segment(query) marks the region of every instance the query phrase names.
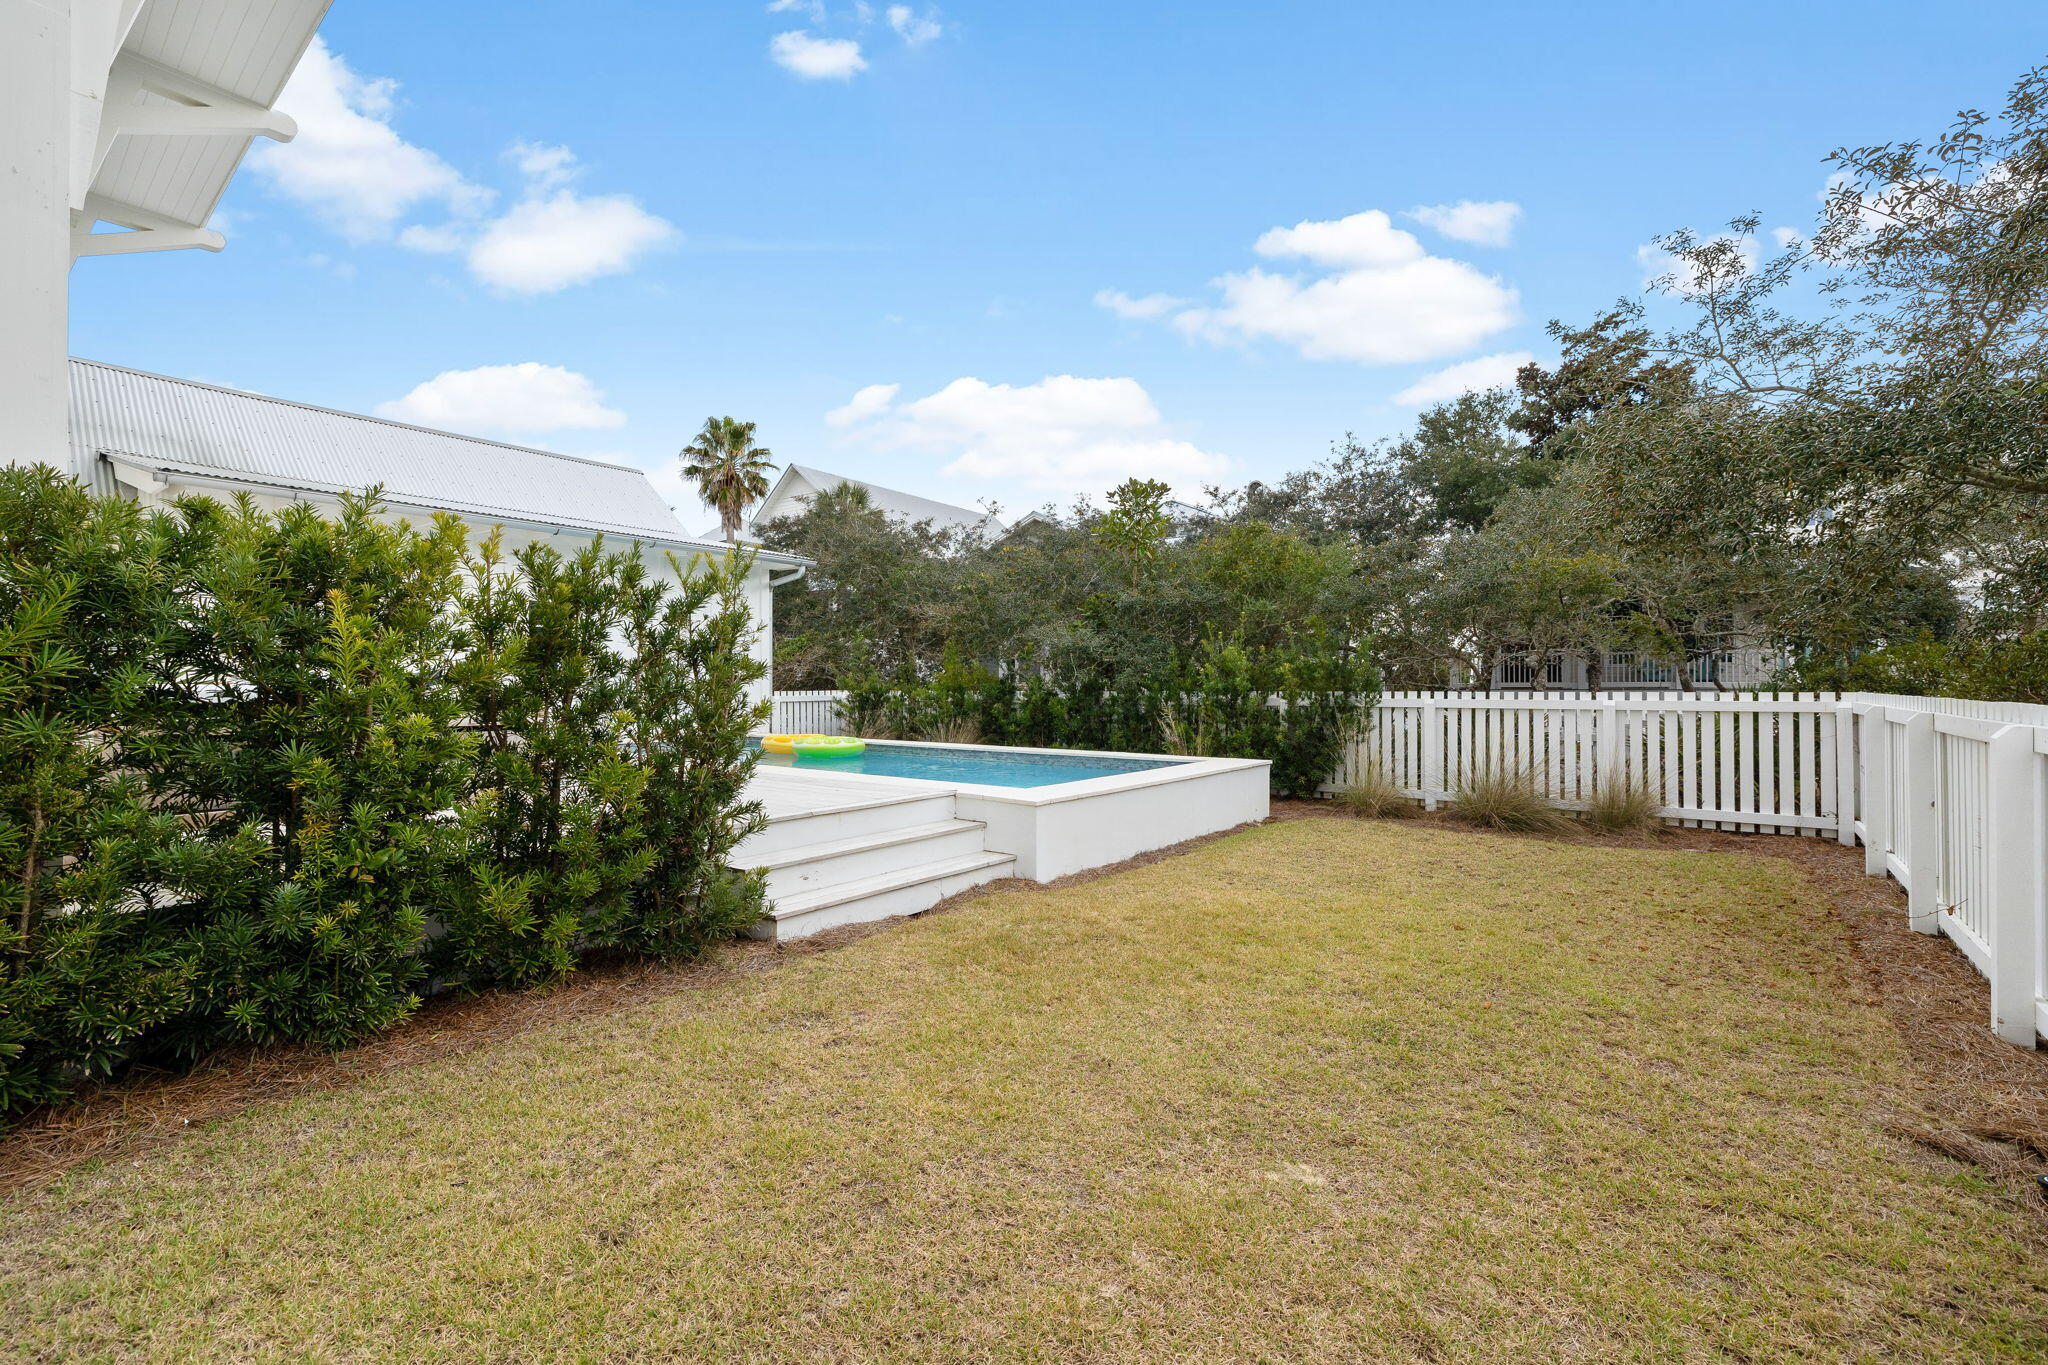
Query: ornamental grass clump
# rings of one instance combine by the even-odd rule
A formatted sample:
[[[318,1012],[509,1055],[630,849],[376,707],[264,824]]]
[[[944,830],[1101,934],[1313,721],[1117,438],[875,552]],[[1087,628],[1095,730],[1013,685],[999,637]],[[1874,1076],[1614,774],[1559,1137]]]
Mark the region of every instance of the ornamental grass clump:
[[[1537,833],[1559,833],[1570,827],[1570,819],[1546,800],[1531,769],[1491,765],[1468,776],[1456,797],[1447,804],[1447,811],[1456,819],[1483,828],[1508,832]]]
[[[1639,779],[1614,778],[1600,783],[1584,813],[1585,825],[1599,833],[1611,835],[1628,835],[1654,833],[1663,827],[1659,812],[1663,804],[1658,795]]]
[[[1358,817],[1368,819],[1396,819],[1409,818],[1419,814],[1420,808],[1413,800],[1405,796],[1387,773],[1376,764],[1365,768],[1356,781],[1337,792],[1333,798],[1337,805]]]

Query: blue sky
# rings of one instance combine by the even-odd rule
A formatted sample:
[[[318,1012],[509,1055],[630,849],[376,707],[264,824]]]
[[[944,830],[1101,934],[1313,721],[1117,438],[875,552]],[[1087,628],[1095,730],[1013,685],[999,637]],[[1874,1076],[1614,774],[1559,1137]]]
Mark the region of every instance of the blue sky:
[[[2048,9],[2032,2],[1634,5],[996,2],[864,7],[832,0],[436,4],[338,0],[283,105],[303,126],[297,142],[254,153],[222,205],[228,250],[86,259],[72,273],[74,353],[311,402],[638,463],[654,472],[692,530],[709,523],[673,478],[673,453],[711,413],[752,418],[777,456],[958,502],[994,497],[1011,513],[1146,472],[1185,487],[1271,475],[1321,459],[1334,437],[1399,432],[1422,396],[1503,372],[1520,352],[1545,355],[1544,320],[1582,318],[1644,283],[1639,248],[1660,232],[1758,210],[1769,225],[1809,226],[1834,145],[1932,135],[1962,105],[1995,106],[2013,77],[2048,54]]]

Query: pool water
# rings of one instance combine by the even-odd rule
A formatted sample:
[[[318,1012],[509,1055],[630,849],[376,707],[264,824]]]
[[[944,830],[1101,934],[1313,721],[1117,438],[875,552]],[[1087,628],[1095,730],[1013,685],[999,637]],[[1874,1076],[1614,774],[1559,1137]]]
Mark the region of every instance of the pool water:
[[[849,758],[811,757],[763,753],[760,765],[814,771],[1022,788],[1038,787],[1175,766],[1178,760],[1108,758],[1085,755],[1053,755],[989,749],[953,748],[915,744],[870,745],[861,755]]]

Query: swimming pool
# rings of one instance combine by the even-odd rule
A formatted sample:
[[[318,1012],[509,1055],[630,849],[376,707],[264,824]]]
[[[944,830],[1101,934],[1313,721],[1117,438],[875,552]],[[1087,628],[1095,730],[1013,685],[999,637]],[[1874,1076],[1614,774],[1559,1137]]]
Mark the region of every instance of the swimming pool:
[[[1014,750],[893,742],[871,743],[861,755],[849,758],[819,758],[763,753],[761,767],[793,768],[802,771],[902,778],[1014,788],[1032,788],[1179,766],[1179,760],[1110,757],[1087,754],[1066,755]]]

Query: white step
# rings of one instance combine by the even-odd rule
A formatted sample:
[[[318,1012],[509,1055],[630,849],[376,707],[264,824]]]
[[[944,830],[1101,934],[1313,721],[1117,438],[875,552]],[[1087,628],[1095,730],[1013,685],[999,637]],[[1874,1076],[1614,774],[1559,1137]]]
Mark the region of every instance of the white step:
[[[734,850],[727,862],[736,867],[758,866],[773,856],[804,846],[953,818],[955,800],[950,789],[936,792],[921,790],[914,794],[855,800],[845,804],[771,818],[765,828],[752,835]]]
[[[1012,854],[978,852],[778,898],[751,932],[755,938],[782,940],[803,937],[843,925],[916,914],[977,885],[1006,876],[1016,860]]]
[[[767,872],[767,892],[772,899],[984,851],[982,837],[986,822],[951,818],[800,846],[770,855],[751,865]]]

